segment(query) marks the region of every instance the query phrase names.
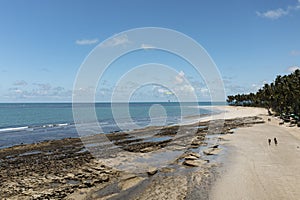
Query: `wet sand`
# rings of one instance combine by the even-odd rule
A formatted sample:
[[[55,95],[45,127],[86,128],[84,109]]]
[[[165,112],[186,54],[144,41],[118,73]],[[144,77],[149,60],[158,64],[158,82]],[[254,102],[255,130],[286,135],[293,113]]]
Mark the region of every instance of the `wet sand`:
[[[227,135],[223,137],[228,141],[222,142],[228,149],[225,165],[222,170],[222,174],[214,186],[211,193],[211,199],[216,200],[265,199],[280,200],[285,199],[296,200],[300,198],[300,192],[299,188],[300,182],[300,129],[297,127],[288,127],[288,125],[279,126],[279,120],[272,117],[269,123],[265,116],[265,124],[256,125],[249,128],[238,128],[233,135]],[[278,141],[278,145],[276,146],[273,139],[275,136]],[[271,146],[268,145],[268,138],[272,139]]]

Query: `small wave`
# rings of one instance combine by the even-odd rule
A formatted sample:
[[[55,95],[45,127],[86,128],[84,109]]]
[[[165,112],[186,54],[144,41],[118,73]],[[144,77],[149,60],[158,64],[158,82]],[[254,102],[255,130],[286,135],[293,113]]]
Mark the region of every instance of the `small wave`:
[[[39,127],[46,128],[61,127],[62,127],[70,125],[69,123],[61,123],[59,124],[46,124]]]
[[[8,128],[4,128],[0,129],[0,132],[9,132],[20,131],[25,130],[29,128],[28,126],[23,126],[25,127],[20,127]]]
[[[66,123],[61,123],[63,124],[58,124],[56,125],[60,127],[64,126],[68,126],[70,124]]]
[[[34,125],[18,127],[12,127],[4,128],[0,128],[0,133],[10,132],[27,131],[36,131],[40,130],[45,129],[45,130],[55,128],[64,128],[73,124],[67,123],[60,123],[58,124],[50,124],[38,125]]]
[[[111,122],[99,122],[100,125],[107,125],[111,124]]]

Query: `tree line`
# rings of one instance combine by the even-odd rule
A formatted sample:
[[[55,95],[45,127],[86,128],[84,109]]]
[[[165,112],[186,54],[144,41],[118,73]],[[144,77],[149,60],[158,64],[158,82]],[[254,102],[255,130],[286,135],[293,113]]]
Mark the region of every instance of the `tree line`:
[[[244,94],[240,94],[229,96],[227,97],[227,101],[229,105],[243,106],[248,106],[263,107],[268,109],[269,114],[274,114],[282,117],[286,116],[290,116],[295,117],[299,122],[300,110],[300,70],[298,69],[292,73],[288,75],[283,75],[285,76],[278,75],[274,81],[270,84],[266,84],[260,89],[256,93]]]

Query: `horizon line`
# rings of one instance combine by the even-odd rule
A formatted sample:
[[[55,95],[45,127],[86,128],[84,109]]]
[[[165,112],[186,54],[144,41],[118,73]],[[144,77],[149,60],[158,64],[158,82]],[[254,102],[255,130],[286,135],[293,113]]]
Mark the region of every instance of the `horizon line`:
[[[98,101],[96,102],[77,102],[74,104],[88,103],[86,104],[95,103],[226,103],[226,101],[181,101],[183,102],[177,101],[138,101],[120,102],[116,102],[102,101]],[[74,102],[67,101],[65,102],[0,102],[0,104],[20,104],[39,103],[59,103],[57,104],[68,103],[73,104]]]

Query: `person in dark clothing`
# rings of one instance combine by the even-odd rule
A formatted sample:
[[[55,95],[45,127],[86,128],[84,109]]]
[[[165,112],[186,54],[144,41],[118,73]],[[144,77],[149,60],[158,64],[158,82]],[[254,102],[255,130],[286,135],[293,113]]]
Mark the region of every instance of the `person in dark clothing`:
[[[277,146],[278,142],[276,137],[275,136],[274,141],[275,145]]]
[[[268,142],[270,146],[271,144],[271,139],[268,139]]]

